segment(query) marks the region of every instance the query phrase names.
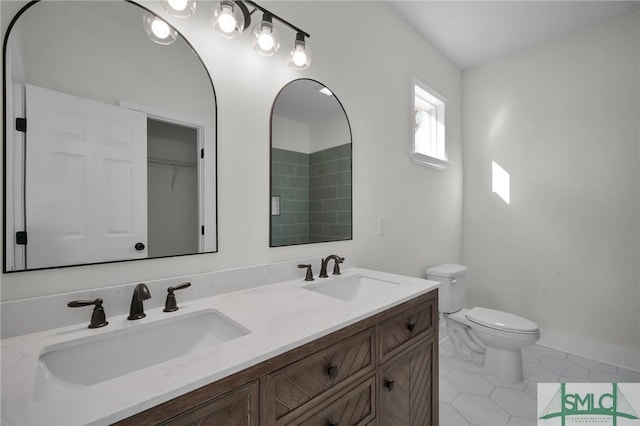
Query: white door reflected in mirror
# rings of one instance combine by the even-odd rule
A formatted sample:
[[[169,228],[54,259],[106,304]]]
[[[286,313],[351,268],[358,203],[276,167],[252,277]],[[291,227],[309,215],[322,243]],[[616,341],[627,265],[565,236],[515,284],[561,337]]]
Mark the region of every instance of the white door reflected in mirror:
[[[209,74],[192,46],[178,32],[172,45],[155,44],[147,35],[141,25],[145,9],[130,1],[92,1],[30,1],[12,20],[5,42],[5,150],[4,163],[5,195],[4,272],[213,252],[217,252],[216,113],[215,94]],[[25,97],[28,84],[60,95],[47,106],[31,95],[27,103]],[[124,115],[138,116],[145,133],[123,124]],[[54,142],[37,155],[34,150],[37,138]],[[192,133],[187,142],[177,138],[166,144],[169,133]],[[29,123],[27,131],[13,131],[15,119],[24,119]],[[0,2],[2,12],[16,9],[7,2]],[[44,108],[45,121],[32,116]],[[155,123],[165,126],[161,132],[154,132]],[[65,103],[65,114],[54,105]],[[78,105],[71,105],[67,99],[74,99]],[[166,130],[171,126],[184,130]]]

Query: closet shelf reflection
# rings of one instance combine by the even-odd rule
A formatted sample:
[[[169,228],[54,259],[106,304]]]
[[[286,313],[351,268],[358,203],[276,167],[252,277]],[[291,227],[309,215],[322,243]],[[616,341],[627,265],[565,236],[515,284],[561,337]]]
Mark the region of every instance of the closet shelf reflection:
[[[172,160],[165,159],[152,157],[148,157],[148,163],[154,165],[162,165],[180,167],[197,167],[197,163],[195,162]]]

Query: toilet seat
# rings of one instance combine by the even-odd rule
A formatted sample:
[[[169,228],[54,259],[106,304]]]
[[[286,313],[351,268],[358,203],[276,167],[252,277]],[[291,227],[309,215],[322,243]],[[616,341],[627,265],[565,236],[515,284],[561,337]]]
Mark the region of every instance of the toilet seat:
[[[513,314],[491,309],[479,307],[475,307],[466,312],[465,317],[470,321],[479,325],[506,332],[528,334],[539,333],[538,325],[531,321]]]

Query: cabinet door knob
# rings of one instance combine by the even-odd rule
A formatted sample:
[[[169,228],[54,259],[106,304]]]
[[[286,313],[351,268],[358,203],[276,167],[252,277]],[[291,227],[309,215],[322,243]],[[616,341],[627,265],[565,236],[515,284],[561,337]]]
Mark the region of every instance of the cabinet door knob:
[[[137,251],[141,251],[145,249],[145,244],[141,242],[137,242],[134,247]]]
[[[384,383],[385,389],[386,387],[389,392],[393,391],[395,384],[393,380],[385,380]]]
[[[337,377],[338,373],[338,367],[334,365],[332,365],[327,368],[327,373],[330,379],[334,379]]]
[[[411,323],[408,323],[406,327],[409,332],[409,333],[413,333],[413,332],[415,328],[415,323],[409,322]]]

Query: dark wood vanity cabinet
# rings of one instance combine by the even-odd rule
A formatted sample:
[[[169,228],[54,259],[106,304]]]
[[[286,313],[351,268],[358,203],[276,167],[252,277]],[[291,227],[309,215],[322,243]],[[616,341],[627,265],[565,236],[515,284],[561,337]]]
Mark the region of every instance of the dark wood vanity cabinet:
[[[228,377],[200,388],[119,422],[118,425],[187,425],[282,426],[286,425],[323,426],[436,426],[438,422],[438,380],[437,291],[433,291],[397,306]]]

